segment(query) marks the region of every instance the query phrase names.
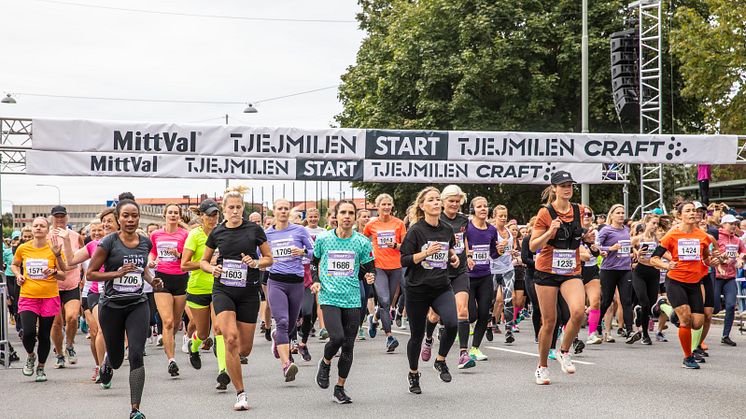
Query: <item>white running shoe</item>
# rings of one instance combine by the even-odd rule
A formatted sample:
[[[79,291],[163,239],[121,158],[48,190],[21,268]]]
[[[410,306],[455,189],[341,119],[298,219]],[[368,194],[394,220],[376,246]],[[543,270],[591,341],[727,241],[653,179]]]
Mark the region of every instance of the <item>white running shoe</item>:
[[[572,355],[568,352],[564,353],[560,352],[559,357],[558,355],[557,360],[560,364],[562,371],[567,374],[571,374],[575,373],[575,367],[572,361]]]
[[[548,368],[539,366],[536,370],[535,373],[535,380],[536,384],[541,385],[547,385],[551,384],[548,373]]]
[[[238,395],[237,396],[236,402],[234,405],[234,410],[238,411],[242,411],[249,410],[249,406],[246,393],[244,392],[243,392]]]
[[[181,349],[182,352],[188,354],[189,352],[189,340],[185,334],[183,337],[183,341]]]
[[[588,338],[586,342],[586,345],[590,345],[601,344],[603,340],[598,336],[597,332],[593,332]]]

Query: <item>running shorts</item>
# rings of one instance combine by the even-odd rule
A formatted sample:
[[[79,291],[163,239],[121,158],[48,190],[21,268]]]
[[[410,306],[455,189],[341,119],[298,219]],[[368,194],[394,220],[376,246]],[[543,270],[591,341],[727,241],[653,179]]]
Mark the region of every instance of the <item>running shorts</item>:
[[[232,311],[236,313],[236,320],[245,323],[255,324],[257,321],[260,303],[259,291],[254,287],[244,289],[239,293],[234,292],[229,293],[219,288],[213,288],[212,301],[216,316],[225,311]]]
[[[159,290],[155,290],[156,293],[161,292],[170,294],[174,296],[181,296],[186,294],[189,277],[187,273],[176,275],[168,274],[160,272],[156,272],[155,276],[162,279],[164,287]]]
[[[74,300],[80,300],[81,298],[80,288],[77,287],[70,290],[60,290],[59,295],[61,302],[63,306],[68,302]]]
[[[451,286],[453,290],[454,294],[461,292],[469,293],[470,289],[470,283],[469,278],[466,272],[461,273],[454,277],[451,277]]]
[[[702,292],[701,293],[700,283],[685,283],[674,280],[668,277],[666,277],[667,298],[674,309],[687,304],[690,308],[692,313],[704,314],[704,304]]]

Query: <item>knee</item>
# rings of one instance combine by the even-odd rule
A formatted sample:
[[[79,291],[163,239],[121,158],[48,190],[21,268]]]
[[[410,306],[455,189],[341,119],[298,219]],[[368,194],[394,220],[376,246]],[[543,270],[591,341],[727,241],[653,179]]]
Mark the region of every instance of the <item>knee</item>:
[[[276,317],[275,319],[276,327],[278,331],[278,335],[282,330],[286,335],[289,330],[289,321],[287,317]]]
[[[337,336],[331,337],[330,335],[330,343],[335,347],[343,347],[345,344],[345,338],[342,336]]]
[[[450,317],[446,318],[442,318],[443,324],[446,329],[446,330],[453,331],[455,332],[458,328],[458,319],[455,317]]]
[[[163,318],[162,316],[161,320],[163,329],[170,330],[174,328],[174,319],[172,318]]]
[[[469,318],[469,311],[467,307],[463,306],[459,306],[457,309],[457,317],[460,319],[465,319]]]
[[[238,335],[235,333],[229,333],[223,335],[224,342],[227,350],[231,351],[235,351],[237,347],[239,342],[238,339]]]
[[[130,365],[130,369],[134,369],[142,367],[144,364],[144,360],[142,352],[130,350],[128,356],[129,363]]]
[[[570,321],[575,322],[581,322],[585,314],[584,307],[576,307],[570,309]]]
[[[679,327],[684,328],[690,328],[692,327],[696,329],[697,327],[692,325],[692,318],[691,314],[688,314],[684,315],[678,315],[679,323]]]

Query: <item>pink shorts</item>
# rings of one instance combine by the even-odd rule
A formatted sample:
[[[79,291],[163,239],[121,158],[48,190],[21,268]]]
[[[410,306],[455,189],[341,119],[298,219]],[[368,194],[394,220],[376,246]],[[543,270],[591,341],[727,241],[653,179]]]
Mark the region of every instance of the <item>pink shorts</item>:
[[[41,317],[53,317],[60,313],[61,305],[61,301],[59,296],[48,298],[38,298],[20,297],[18,303],[18,312],[29,311],[33,312]]]

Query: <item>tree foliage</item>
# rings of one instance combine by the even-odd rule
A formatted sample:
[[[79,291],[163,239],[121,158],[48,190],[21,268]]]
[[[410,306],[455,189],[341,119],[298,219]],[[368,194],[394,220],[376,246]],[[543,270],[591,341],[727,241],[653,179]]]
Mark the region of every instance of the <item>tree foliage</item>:
[[[675,11],[675,23],[672,33],[672,50],[683,65],[681,69],[685,82],[682,92],[685,96],[697,99],[711,131],[734,134],[746,134],[746,52],[746,0],[702,0],[679,8]]]
[[[581,125],[581,3],[574,0],[359,0],[363,11],[358,17],[361,28],[368,32],[357,54],[357,62],[343,74],[339,95],[344,107],[336,119],[341,127],[367,127],[397,129],[429,129],[579,132]],[[623,29],[627,0],[589,1],[589,125],[592,132],[636,132],[638,127],[622,126],[614,110],[611,90],[609,38],[611,33]],[[461,185],[470,196],[483,195],[493,204],[508,204],[513,215],[525,222],[539,205],[540,186],[491,184],[487,185]],[[373,197],[381,191],[393,194],[401,213],[423,185],[362,183],[356,185]],[[689,130],[696,129],[698,108],[690,101],[673,94],[677,117],[672,119],[667,109],[664,120],[666,124]],[[597,185],[591,187],[591,205],[599,211],[622,199],[622,186]],[[632,185],[631,208],[639,201],[638,191]],[[673,82],[678,83],[680,79],[675,61]],[[667,184],[673,180],[667,171]]]

